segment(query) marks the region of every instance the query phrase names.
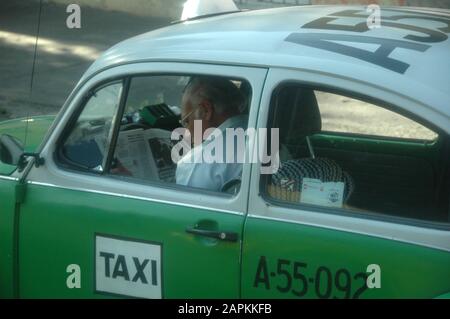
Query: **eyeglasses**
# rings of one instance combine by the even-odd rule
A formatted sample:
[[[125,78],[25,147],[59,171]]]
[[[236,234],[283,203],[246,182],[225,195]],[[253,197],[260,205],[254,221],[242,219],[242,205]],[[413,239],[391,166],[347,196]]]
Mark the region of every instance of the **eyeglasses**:
[[[181,119],[180,118],[179,122],[182,127],[186,127],[188,124],[189,123],[188,119],[193,113],[196,109],[195,107],[193,110],[186,115]]]

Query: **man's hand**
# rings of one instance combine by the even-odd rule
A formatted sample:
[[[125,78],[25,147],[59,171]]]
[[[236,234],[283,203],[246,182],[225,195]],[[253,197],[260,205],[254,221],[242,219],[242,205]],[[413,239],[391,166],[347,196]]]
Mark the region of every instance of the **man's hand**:
[[[110,173],[116,175],[129,176],[133,176],[133,174],[127,169],[126,169],[118,159],[115,159],[114,167],[111,168]]]

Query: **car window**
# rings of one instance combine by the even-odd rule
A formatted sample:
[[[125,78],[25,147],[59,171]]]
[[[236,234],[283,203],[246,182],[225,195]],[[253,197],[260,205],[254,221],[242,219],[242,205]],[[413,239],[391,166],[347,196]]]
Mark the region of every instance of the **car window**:
[[[448,197],[450,193],[448,180],[449,164],[448,157],[449,137],[443,134],[438,135],[429,129],[395,112],[356,98],[350,98],[343,94],[325,92],[302,86],[296,83],[283,83],[274,91],[271,100],[268,128],[278,128],[280,163],[278,170],[270,175],[262,175],[262,190],[268,199],[283,205],[306,206],[328,211],[357,213],[378,217],[392,216],[424,221],[449,222],[449,204]]]
[[[132,78],[126,100],[126,104],[114,153],[114,160],[111,172],[114,175],[120,175],[130,177],[144,181],[159,181],[171,183],[175,183],[176,163],[172,160],[171,151],[176,143],[171,138],[172,131],[180,126],[179,123],[181,111],[181,101],[183,90],[190,77],[180,76],[162,76],[141,76]]]
[[[95,90],[85,104],[81,112],[68,136],[64,142],[61,150],[64,161],[76,167],[103,172],[104,164],[107,154],[107,150],[112,134],[112,125],[119,106],[122,89],[122,82],[117,82],[100,87]]]
[[[115,146],[110,174],[133,179],[140,182],[156,182],[176,186],[196,188],[211,191],[236,193],[242,172],[242,163],[221,161],[208,162],[205,157],[207,147],[215,138],[205,130],[209,128],[216,128],[223,133],[225,129],[246,128],[248,120],[248,104],[251,96],[249,83],[243,80],[216,76],[192,76],[188,74],[179,75],[158,75],[138,76],[131,78],[121,123]],[[224,155],[227,151],[225,140],[219,147],[224,147]],[[227,188],[228,183],[232,184],[231,191]],[[198,135],[195,121],[199,126]],[[199,135],[200,141],[194,140]]]
[[[362,134],[387,137],[410,139],[435,140],[438,135],[434,132],[426,127],[414,121],[399,114],[367,102],[357,99],[341,95],[318,91],[315,91],[322,119],[322,131],[338,132]]]

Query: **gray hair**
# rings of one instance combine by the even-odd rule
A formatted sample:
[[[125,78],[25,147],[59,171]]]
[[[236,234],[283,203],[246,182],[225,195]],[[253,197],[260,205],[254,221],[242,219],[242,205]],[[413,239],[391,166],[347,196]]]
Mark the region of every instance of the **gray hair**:
[[[239,113],[245,103],[245,98],[236,85],[226,78],[215,76],[195,76],[190,79],[183,92],[189,96],[193,104],[198,105],[203,99],[207,99],[213,106],[215,111],[220,114],[229,113]]]

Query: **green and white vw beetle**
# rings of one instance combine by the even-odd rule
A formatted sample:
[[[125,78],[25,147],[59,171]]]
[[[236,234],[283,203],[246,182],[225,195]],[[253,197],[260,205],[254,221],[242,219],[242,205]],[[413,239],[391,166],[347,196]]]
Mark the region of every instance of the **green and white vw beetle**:
[[[119,297],[166,298],[450,298],[450,40],[450,10],[382,8],[381,26],[369,26],[366,7],[311,6],[230,13],[188,20],[126,40],[107,51],[85,73],[56,118],[49,116],[0,123],[1,143],[0,186],[0,296],[27,298],[96,298]],[[225,187],[219,192],[178,185],[173,181],[177,165],[170,160],[172,130],[178,127],[180,101],[186,83],[195,75],[221,76],[231,80],[247,99],[241,113],[248,115],[248,128],[279,128],[279,170],[262,175],[264,164],[259,161],[243,163],[241,178],[229,189]],[[255,138],[248,138],[245,145],[250,152],[259,146]],[[330,167],[345,179],[330,177]],[[26,145],[22,145],[24,128],[28,128]]]

